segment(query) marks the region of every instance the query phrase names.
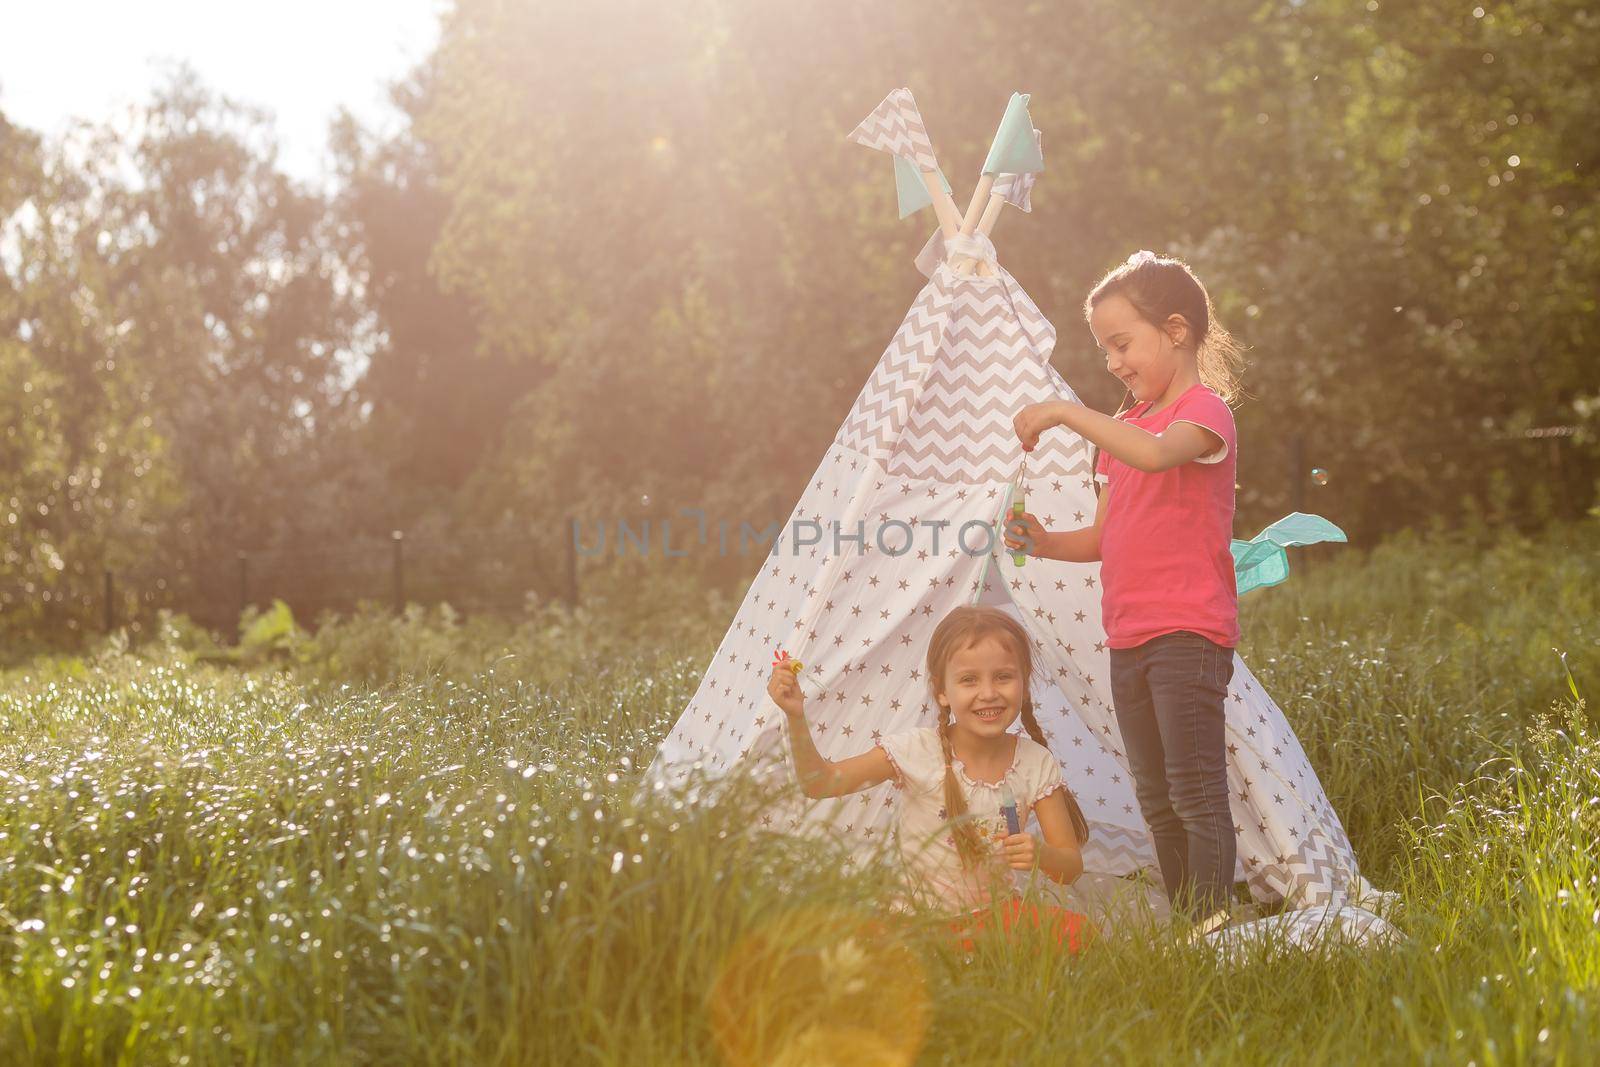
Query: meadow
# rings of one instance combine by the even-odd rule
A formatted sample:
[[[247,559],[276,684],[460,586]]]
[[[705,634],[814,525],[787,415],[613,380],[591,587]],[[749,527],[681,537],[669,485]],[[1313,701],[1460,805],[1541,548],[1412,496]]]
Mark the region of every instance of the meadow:
[[[689,698],[736,605],[738,591],[702,591],[691,581],[596,580],[579,610],[546,604],[519,621],[464,620],[445,609],[361,613],[306,634],[272,611],[254,619],[239,650],[224,650],[177,618],[135,643],[113,639],[79,655],[31,658],[0,673],[0,1059],[8,1063],[887,1064],[1119,1062],[1184,1063],[1589,1063],[1600,1049],[1600,730],[1588,704],[1600,682],[1600,519],[1525,534],[1433,533],[1297,558],[1290,582],[1244,600],[1245,658],[1294,724],[1375,885],[1399,892],[1400,945],[1370,952],[1339,947],[1226,961],[1156,931],[1110,937],[1065,963],[1022,942],[960,951],[933,921],[883,922],[884,869],[845,871],[831,848],[763,833],[738,788],[715,805],[638,788],[655,746]]]

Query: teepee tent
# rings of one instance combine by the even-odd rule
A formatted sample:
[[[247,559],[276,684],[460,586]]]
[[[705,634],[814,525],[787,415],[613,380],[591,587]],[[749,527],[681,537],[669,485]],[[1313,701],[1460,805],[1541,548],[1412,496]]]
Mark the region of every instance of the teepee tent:
[[[958,213],[909,89],[892,92],[848,138],[892,155],[902,215],[932,204],[940,225],[917,260],[928,280],[867,380],[763,564],[694,696],[656,755],[651,777],[671,785],[694,770],[714,776],[789,761],[783,717],[764,692],[771,661],[780,648],[802,661],[809,722],[822,755],[835,760],[864,751],[878,737],[938,720],[924,677],[924,658],[934,626],[949,610],[966,603],[991,603],[1016,615],[1031,636],[1041,675],[1032,684],[1037,718],[1091,826],[1084,856],[1086,872],[1118,877],[1156,866],[1111,705],[1107,651],[1100,619],[1098,566],[1029,558],[1019,567],[998,537],[998,522],[1020,483],[1028,509],[1054,529],[1092,522],[1096,492],[1086,443],[1063,429],[1050,432],[1024,460],[1012,419],[1026,403],[1076,396],[1049,363],[1056,330],[996,258],[988,234],[1005,202],[1027,211],[1033,178],[1044,165],[1023,95],[1012,97],[968,212]],[[1284,715],[1238,658],[1227,706],[1231,800],[1238,838],[1238,875],[1259,902],[1335,908],[1368,894],[1343,828]],[[796,799],[763,818],[774,830],[828,830],[869,849],[879,843],[892,822],[892,784],[824,802]]]

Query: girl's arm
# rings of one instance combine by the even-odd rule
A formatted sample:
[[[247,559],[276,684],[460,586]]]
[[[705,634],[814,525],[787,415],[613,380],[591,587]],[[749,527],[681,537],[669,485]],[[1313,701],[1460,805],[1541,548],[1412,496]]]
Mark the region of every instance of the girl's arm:
[[[817,799],[847,795],[883,782],[894,776],[895,768],[882,747],[875,746],[866,752],[838,761],[827,761],[817,750],[803,715],[787,717],[792,747],[803,792],[808,798]]]
[[[795,675],[787,667],[775,665],[768,684],[768,693],[785,714],[798,777],[803,791],[808,798],[817,799],[846,795],[878,784],[895,776],[895,769],[886,752],[878,745],[861,754],[838,761],[826,760],[816,748],[804,716],[804,698]]]
[[[1128,465],[1143,472],[1154,473],[1171,469],[1215,451],[1225,443],[1212,432],[1190,422],[1175,422],[1160,434],[1153,434],[1142,428],[1104,414],[1079,403],[1064,400],[1030,405],[1016,417],[1016,426],[1024,451],[1032,451],[1042,430],[1059,425],[1072,430]]]
[[[1101,559],[1101,537],[1105,516],[1106,493],[1102,488],[1097,495],[1095,516],[1092,525],[1065,531],[1052,531],[1045,528],[1031,513],[1007,517],[1004,543],[1008,549],[1020,549],[1025,546],[1022,538],[1026,537],[1030,556],[1079,563],[1096,562]]]
[[[1084,563],[1101,561],[1101,537],[1105,516],[1107,495],[1102,487],[1097,493],[1095,516],[1092,525],[1069,531],[1046,532],[1039,554],[1056,560]]]
[[[1070,884],[1083,873],[1083,862],[1079,843],[1074,832],[1064,793],[1058,789],[1039,801],[1034,812],[1044,839],[1038,850],[1039,866],[1052,880],[1062,884]]]

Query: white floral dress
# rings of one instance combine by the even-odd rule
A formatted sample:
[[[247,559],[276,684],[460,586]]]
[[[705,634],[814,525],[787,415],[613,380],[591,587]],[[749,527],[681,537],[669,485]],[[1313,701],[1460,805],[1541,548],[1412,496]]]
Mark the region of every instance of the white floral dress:
[[[945,765],[937,728],[924,727],[888,736],[877,742],[894,764],[900,797],[897,842],[913,894],[922,902],[954,912],[966,912],[989,904],[992,874],[966,869],[961,862],[944,803]],[[1000,797],[1001,783],[1010,784],[1018,806],[1019,824],[1026,828],[1038,801],[1065,786],[1059,764],[1049,750],[1025,736],[1017,735],[1013,762],[998,783],[973,780],[958,757],[951,759],[957,781],[979,834],[987,842],[990,834],[1007,832]],[[1013,896],[1026,888],[1031,873],[996,867],[1003,880],[1008,876]]]

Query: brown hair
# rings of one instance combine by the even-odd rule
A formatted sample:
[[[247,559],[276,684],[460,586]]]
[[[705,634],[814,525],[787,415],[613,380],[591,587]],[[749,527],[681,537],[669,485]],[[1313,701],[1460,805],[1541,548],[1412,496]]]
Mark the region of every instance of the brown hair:
[[[1028,634],[1008,612],[989,606],[968,605],[955,608],[940,621],[930,640],[926,663],[929,688],[937,701],[949,661],[956,651],[968,648],[991,636],[998,639],[1016,655],[1023,681],[1021,721],[1031,740],[1050,750],[1037,721],[1031,696],[1033,665]],[[953,836],[964,865],[974,867],[989,854],[972,822],[963,818],[969,811],[954,771],[950,737],[951,713],[947,705],[940,705],[938,732],[945,765],[944,794],[946,817],[953,822]],[[1080,845],[1088,839],[1088,825],[1070,787],[1065,789],[1069,812]]]
[[[1217,322],[1209,294],[1186,263],[1175,257],[1162,257],[1142,250],[1106,274],[1088,294],[1083,308],[1086,321],[1097,304],[1114,295],[1124,296],[1147,322],[1162,329],[1171,315],[1178,314],[1186,320],[1192,332],[1200,381],[1231,405],[1242,393],[1239,376],[1244,366],[1241,348],[1231,334]]]

